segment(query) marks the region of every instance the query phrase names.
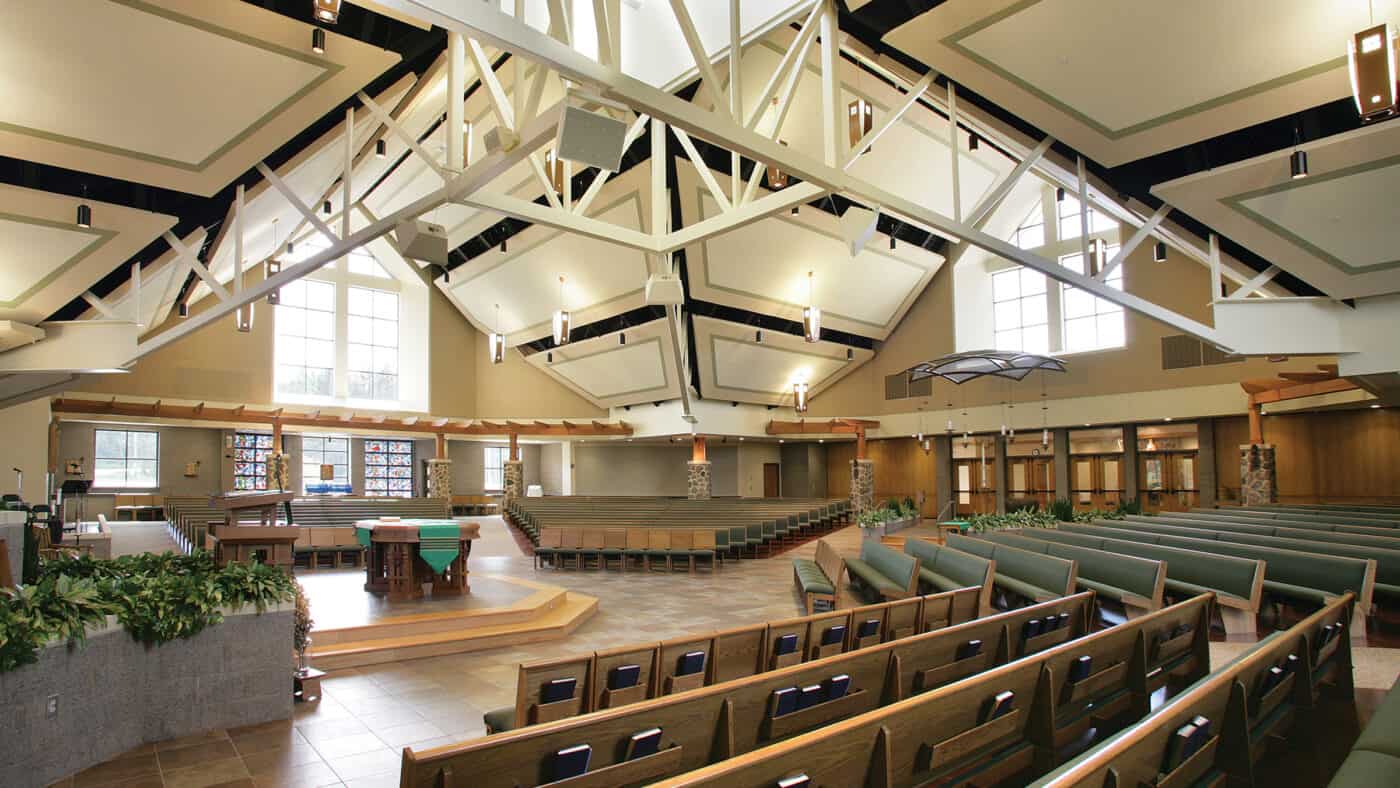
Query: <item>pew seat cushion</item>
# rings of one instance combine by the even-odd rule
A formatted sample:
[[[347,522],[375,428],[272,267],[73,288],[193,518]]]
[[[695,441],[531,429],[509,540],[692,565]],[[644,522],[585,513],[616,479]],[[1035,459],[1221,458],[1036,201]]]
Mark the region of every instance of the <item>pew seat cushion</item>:
[[[1280,596],[1312,603],[1320,606],[1325,604],[1328,599],[1334,595],[1319,589],[1279,582],[1265,579],[1263,586],[1264,590]]]
[[[1329,784],[1329,788],[1368,788],[1372,786],[1395,785],[1400,784],[1400,758],[1374,751],[1354,749],[1349,754]]]
[[[1400,738],[1397,734],[1400,730],[1400,690],[1392,689],[1386,696],[1371,718],[1354,745],[1353,750],[1367,750],[1400,759]],[[1385,784],[1398,785],[1400,780],[1390,780]]]
[[[1140,598],[1140,596],[1126,590],[1080,576],[1076,580],[1078,585],[1088,589],[1093,590],[1096,594],[1116,600],[1121,601],[1126,597],[1133,598]]]
[[[507,731],[514,728],[516,717],[516,711],[515,706],[494,709],[483,714],[483,720],[488,731],[493,733]]]
[[[906,589],[884,575],[872,565],[864,560],[856,558],[847,558],[846,563],[846,569],[852,574],[860,578],[866,583],[883,594],[887,592],[893,594],[903,593]]]
[[[793,565],[797,579],[804,593],[834,594],[835,590],[832,582],[821,569],[814,560],[802,558],[793,558]]]
[[[1034,600],[1046,600],[1061,597],[1059,593],[1038,587],[997,571],[994,584],[1022,596]]]
[[[921,567],[919,571],[920,581],[926,583],[940,592],[953,591],[967,586],[964,584],[926,568]]]
[[[1374,584],[1374,595],[1380,597],[1391,599],[1400,599],[1400,584],[1380,583],[1378,582]]]

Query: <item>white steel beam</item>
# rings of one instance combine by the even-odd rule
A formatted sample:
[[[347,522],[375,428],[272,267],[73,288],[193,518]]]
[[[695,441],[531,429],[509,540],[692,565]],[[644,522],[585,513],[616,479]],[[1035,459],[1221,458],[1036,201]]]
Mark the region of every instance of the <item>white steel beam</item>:
[[[650,229],[652,236],[659,238],[669,232],[669,199],[666,187],[666,174],[665,163],[667,159],[667,146],[666,125],[653,117],[650,122],[650,174],[651,178],[650,199],[651,216]]]
[[[493,211],[536,224],[557,228],[574,234],[614,243],[649,253],[658,253],[660,244],[654,236],[608,222],[576,214],[559,207],[543,206],[531,201],[508,195],[483,191],[477,191],[452,201],[480,209]]]
[[[1121,245],[1119,250],[1114,256],[1095,277],[1100,281],[1106,281],[1111,273],[1126,260],[1129,255],[1157,228],[1170,212],[1170,205],[1163,203],[1146,222],[1137,229],[1127,242]]]
[[[345,141],[342,183],[341,238],[347,237],[351,232],[350,220],[353,200],[352,193],[352,178],[355,152],[354,141],[354,105],[346,107],[345,124]]]
[[[474,39],[466,39],[466,46],[473,65],[486,92],[499,126],[503,129],[513,131],[516,125],[516,121],[510,101],[479,42]],[[460,136],[463,127],[460,119],[456,127]]]
[[[1047,136],[1025,157],[1020,161],[1013,171],[1004,176],[972,211],[967,218],[968,222],[979,229],[984,226],[995,210],[1010,191],[1044,154],[1055,141],[1052,137]]]
[[[1223,298],[1221,263],[1219,243],[1216,235],[1212,232],[1208,238],[1211,280],[1211,297],[1210,302],[1214,302]]]
[[[740,63],[742,54],[740,22],[740,0],[730,0],[729,8],[730,20],[730,47],[728,60],[729,70],[729,104],[731,117],[738,122],[743,117]],[[736,152],[731,152],[731,204],[738,205],[742,200],[741,156]],[[755,161],[755,170],[760,169]]]
[[[81,294],[81,298],[107,319],[112,320],[123,320],[116,311],[99,296],[89,290]]]
[[[958,114],[956,98],[956,90],[954,82],[950,79],[947,85],[947,94],[949,146],[951,161],[951,174],[953,217],[955,221],[962,221],[962,216],[960,174],[960,159],[957,130],[958,126]]]
[[[729,115],[720,88],[720,83],[715,73],[685,4],[685,0],[670,0],[670,4],[685,41],[699,72],[705,89],[713,101],[715,113],[719,115]]]
[[[260,173],[303,217],[309,223],[329,241],[334,244],[340,237],[316,214],[315,210],[305,205],[300,199],[282,179],[263,162],[259,162],[256,166]],[[348,215],[348,209],[341,212]]]
[[[1076,160],[1077,182],[1077,198],[1079,202],[1079,215],[1081,231],[1080,235],[1081,249],[1083,267],[1086,272],[1090,270],[1090,258],[1089,253],[1090,229],[1087,178],[1086,164],[1083,156],[1078,156]]]
[[[217,279],[198,259],[197,253],[179,240],[173,233],[166,231],[163,235],[164,240],[196,274],[221,302],[230,300],[230,295],[226,288]]]
[[[440,188],[345,237],[334,242],[327,248],[269,278],[212,308],[191,317],[140,344],[138,355],[145,355],[188,335],[232,312],[238,307],[257,300],[343,256],[350,251],[389,233],[402,221],[419,216],[447,202],[471,193],[504,174],[526,157],[527,153],[543,144],[555,134],[559,120],[561,107],[557,106],[520,128],[520,144],[512,150],[488,154]],[[166,238],[169,243],[175,237],[166,232]]]
[[[822,196],[827,192],[816,184],[805,182],[792,185],[780,191],[774,192],[727,212],[686,226],[669,234],[663,241],[662,251],[671,252],[725,233],[775,214],[788,210],[793,206],[809,202]]]
[[[1275,277],[1281,270],[1277,265],[1271,264],[1229,296],[1226,300],[1245,300],[1253,293],[1258,291]]]
[[[465,77],[467,48],[465,37],[459,33],[448,31],[448,43],[446,113],[446,126],[444,137],[446,142],[446,168],[457,170],[465,167],[463,145]]]
[[[694,166],[702,181],[715,199],[720,204],[722,211],[729,211],[732,205],[702,157],[695,148],[689,136],[679,128],[673,129],[682,148]],[[731,178],[738,178],[738,173],[732,173]]]
[[[844,165],[844,169],[849,169],[865,151],[872,147],[879,138],[898,123],[905,113],[916,104],[922,94],[932,83],[936,75],[931,69],[907,94],[904,102],[879,125],[863,136],[850,152]]]
[[[441,164],[422,147],[414,136],[406,130],[382,107],[361,90],[356,95],[363,105],[370,110],[372,114],[421,159],[445,180],[449,180],[453,173]],[[451,135],[447,135],[450,144]],[[461,120],[459,116],[459,129]]]
[[[663,122],[722,145],[755,160],[775,163],[806,183],[800,185],[849,195],[917,226],[960,239],[1010,261],[1015,262],[1208,341],[1217,341],[1215,329],[1140,297],[1109,286],[947,216],[849,174],[834,164],[824,164],[693,104],[622,73],[607,68],[483,3],[452,3],[448,0],[381,0],[391,6],[411,10],[416,15],[447,28],[460,30],[507,50],[524,53],[558,71],[566,79],[596,86],[606,98],[622,102]],[[790,188],[738,209],[742,211],[776,197],[786,197]]]
[[[840,105],[840,83],[838,65],[840,61],[837,55],[837,42],[838,28],[835,8],[831,0],[821,0],[824,8],[820,24],[821,45],[820,54],[822,82],[821,96],[822,100],[821,112],[824,149],[824,162],[828,167],[835,166],[840,159],[841,150],[840,135],[840,121],[843,116]]]
[[[605,65],[617,67],[619,59],[613,51],[612,44],[612,37],[609,31],[611,23],[604,0],[593,0],[596,42],[599,62]]]
[[[234,229],[233,290],[235,294],[241,293],[244,285],[243,278],[243,262],[244,244],[243,217],[245,206],[245,186],[240,182],[236,187],[235,194],[234,221]]]
[[[759,95],[759,99],[754,108],[753,113],[745,124],[746,128],[752,131],[756,129],[779,85],[792,68],[801,69],[811,42],[815,37],[824,8],[824,0],[818,0],[812,4],[812,10],[802,26],[796,38],[788,48]]]
[[[544,194],[550,206],[557,209],[564,209],[559,197],[555,191],[553,184],[545,170],[539,153],[532,153],[526,158],[530,168],[536,179],[542,187]]]
[[[796,65],[789,71],[779,95],[774,115],[774,125],[767,135],[771,139],[778,139],[791,105],[797,87],[805,70],[804,66],[807,54],[815,38],[815,34],[806,37],[799,48]],[[756,166],[751,174],[744,193],[743,202],[753,201],[764,168]]]
[[[138,261],[131,265],[130,279],[131,283],[130,292],[133,302],[133,312],[132,321],[138,325],[144,327],[141,316],[142,276],[141,265]]]

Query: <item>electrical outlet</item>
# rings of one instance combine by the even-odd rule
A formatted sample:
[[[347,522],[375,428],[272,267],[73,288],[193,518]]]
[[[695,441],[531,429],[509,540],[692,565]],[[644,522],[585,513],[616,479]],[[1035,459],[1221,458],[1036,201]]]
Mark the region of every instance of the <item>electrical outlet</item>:
[[[47,701],[47,716],[52,717],[56,716],[58,712],[59,702],[59,695],[58,694],[48,696]]]

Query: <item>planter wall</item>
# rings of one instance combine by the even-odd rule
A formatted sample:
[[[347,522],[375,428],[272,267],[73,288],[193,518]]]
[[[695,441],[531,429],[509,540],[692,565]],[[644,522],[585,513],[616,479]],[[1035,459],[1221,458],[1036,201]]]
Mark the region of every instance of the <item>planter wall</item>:
[[[138,746],[194,733],[288,718],[292,714],[291,675],[295,665],[292,653],[293,603],[286,603],[259,615],[250,607],[236,613],[225,612],[224,621],[191,638],[145,647],[116,624],[91,631],[84,644],[51,643],[41,651],[38,662],[0,675],[0,769],[5,786],[45,786]],[[57,695],[57,712],[50,717],[46,705]]]

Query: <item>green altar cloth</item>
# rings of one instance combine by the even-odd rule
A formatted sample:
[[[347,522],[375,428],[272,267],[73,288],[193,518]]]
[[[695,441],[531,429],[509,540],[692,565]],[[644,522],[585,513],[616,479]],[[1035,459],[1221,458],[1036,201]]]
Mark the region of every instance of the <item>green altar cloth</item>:
[[[360,545],[365,548],[369,548],[371,544],[372,529],[356,526],[355,531],[357,540]]]
[[[453,521],[430,521],[419,524],[419,555],[436,573],[441,574],[458,557],[460,541],[460,527]]]

